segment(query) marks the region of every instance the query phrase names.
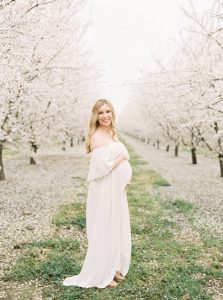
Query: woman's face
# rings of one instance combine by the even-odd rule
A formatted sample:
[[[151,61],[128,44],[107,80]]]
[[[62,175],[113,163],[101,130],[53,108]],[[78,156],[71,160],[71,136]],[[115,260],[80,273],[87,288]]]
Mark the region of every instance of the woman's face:
[[[106,127],[110,127],[112,120],[112,112],[110,108],[107,104],[103,104],[99,109],[98,114],[98,121],[100,125]]]

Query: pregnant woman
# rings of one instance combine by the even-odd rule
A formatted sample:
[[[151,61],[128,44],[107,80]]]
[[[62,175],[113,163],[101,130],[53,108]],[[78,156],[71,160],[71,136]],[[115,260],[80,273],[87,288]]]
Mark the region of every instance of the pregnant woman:
[[[122,143],[118,141],[116,134],[115,123],[115,113],[112,104],[107,100],[98,100],[93,107],[89,126],[88,139],[86,144],[87,148],[87,152],[91,152],[91,158],[88,176],[89,185],[88,192],[86,214],[88,249],[80,274],[75,276],[66,278],[62,284],[66,286],[77,286],[85,288],[96,287],[100,288],[111,287],[116,287],[119,280],[124,280],[129,268],[131,255],[131,237],[129,213],[126,192],[127,185],[131,182],[132,170],[128,161],[129,157],[128,151]]]

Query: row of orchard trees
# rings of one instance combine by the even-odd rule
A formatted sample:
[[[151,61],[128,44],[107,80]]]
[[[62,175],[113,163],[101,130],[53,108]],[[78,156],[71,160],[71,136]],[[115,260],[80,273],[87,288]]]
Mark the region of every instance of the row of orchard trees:
[[[162,65],[158,72],[144,74],[136,94],[134,96],[137,101],[132,102],[128,110],[133,113],[132,117],[128,115],[128,119],[123,119],[123,129],[130,134],[146,139],[150,140],[158,146],[161,142],[166,144],[168,152],[171,143],[175,148],[175,153],[177,156],[179,144],[188,147],[191,151],[193,165],[197,163],[196,151],[198,147],[206,147],[213,155],[217,156],[220,164],[221,177],[223,177],[223,63],[223,5],[221,0],[214,0],[211,9],[200,16],[196,13],[191,2],[190,9],[184,10],[183,8],[185,18],[191,22],[188,27],[182,34],[182,42],[176,54],[167,65]],[[132,120],[135,120],[134,125]]]
[[[65,143],[67,138],[73,139],[76,135],[80,135],[86,119],[86,111],[87,100],[93,97],[92,82],[97,72],[84,45],[84,36],[88,26],[83,17],[85,6],[85,0],[32,0],[28,1],[18,0],[2,0],[0,4],[0,47],[1,51],[0,64],[0,91],[1,95],[0,104],[0,180],[5,179],[2,155],[4,145],[9,142],[14,143],[24,151],[30,150],[31,155],[30,162],[34,163],[33,155],[41,145],[47,144],[54,139],[62,139]]]

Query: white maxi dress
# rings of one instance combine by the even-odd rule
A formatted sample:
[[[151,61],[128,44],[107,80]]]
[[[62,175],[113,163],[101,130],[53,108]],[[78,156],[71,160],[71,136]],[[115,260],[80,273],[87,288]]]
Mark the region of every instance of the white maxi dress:
[[[129,157],[128,151],[122,142],[117,141],[105,145],[95,149],[91,154],[91,158],[88,176],[89,183],[86,210],[86,218],[88,249],[86,255],[80,274],[66,278],[62,284],[66,286],[77,286],[85,288],[95,287],[100,288],[105,288],[113,279],[117,270],[124,276],[127,274],[129,268],[131,256],[131,236],[129,212],[128,207],[126,191],[126,185],[130,182],[132,174],[132,170],[128,160],[122,161],[117,167],[112,170],[114,159],[120,154],[124,153]]]

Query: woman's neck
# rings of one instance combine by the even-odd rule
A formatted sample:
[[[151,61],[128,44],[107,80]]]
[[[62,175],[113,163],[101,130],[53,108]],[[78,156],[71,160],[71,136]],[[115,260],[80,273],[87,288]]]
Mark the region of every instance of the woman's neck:
[[[100,124],[99,128],[102,132],[106,134],[110,134],[111,130],[110,125],[109,127],[101,126]]]

